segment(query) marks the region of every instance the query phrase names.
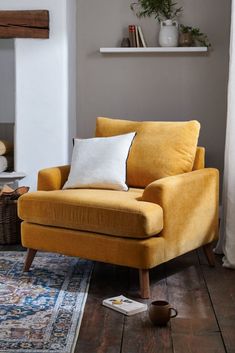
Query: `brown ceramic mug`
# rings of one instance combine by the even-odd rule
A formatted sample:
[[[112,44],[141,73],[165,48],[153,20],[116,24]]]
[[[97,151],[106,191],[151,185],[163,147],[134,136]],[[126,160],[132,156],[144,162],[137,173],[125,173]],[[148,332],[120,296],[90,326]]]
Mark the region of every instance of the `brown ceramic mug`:
[[[176,309],[172,308],[170,304],[166,301],[159,300],[157,301],[153,301],[150,305],[149,311],[149,315],[150,319],[154,325],[157,325],[162,326],[167,324],[170,319],[176,317],[178,313]],[[171,312],[173,311],[174,313]]]

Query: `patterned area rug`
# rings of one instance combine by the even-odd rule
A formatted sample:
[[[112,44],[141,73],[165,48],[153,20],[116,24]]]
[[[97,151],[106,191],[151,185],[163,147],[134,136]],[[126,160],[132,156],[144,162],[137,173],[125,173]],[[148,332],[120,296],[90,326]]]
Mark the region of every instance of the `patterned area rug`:
[[[25,253],[21,252],[0,252],[0,352],[15,353],[69,353],[74,351],[75,345],[79,330],[87,295],[90,277],[92,270],[93,264],[89,261],[54,254],[42,253],[38,253],[35,258],[30,273],[22,273],[22,269]]]

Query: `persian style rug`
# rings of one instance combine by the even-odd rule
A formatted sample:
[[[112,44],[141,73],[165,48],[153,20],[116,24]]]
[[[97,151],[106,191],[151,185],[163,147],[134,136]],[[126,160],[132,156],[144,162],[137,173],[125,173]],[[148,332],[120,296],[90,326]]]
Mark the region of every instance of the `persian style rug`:
[[[25,255],[25,252],[0,252],[0,353],[70,353],[74,351],[86,300],[90,277],[93,265],[92,262],[75,258],[54,254],[42,253],[38,253],[35,258],[29,273],[22,273],[23,264]]]

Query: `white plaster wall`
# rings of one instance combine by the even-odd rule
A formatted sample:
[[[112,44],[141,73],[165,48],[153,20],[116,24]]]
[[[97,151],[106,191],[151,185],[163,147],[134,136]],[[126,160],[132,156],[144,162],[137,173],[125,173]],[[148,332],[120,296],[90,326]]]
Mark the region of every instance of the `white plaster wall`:
[[[0,0],[0,9],[5,10],[16,10],[47,9],[50,13],[50,40],[32,39],[15,39],[16,100],[15,155],[15,171],[25,172],[28,176],[20,183],[30,185],[32,190],[36,188],[38,170],[51,166],[67,164],[70,157],[69,147],[71,144],[69,140],[69,124],[74,120],[75,110],[71,105],[75,103],[70,98],[70,78],[69,73],[73,69],[76,76],[76,66],[72,68],[69,58],[69,45],[76,45],[68,42],[73,39],[68,36],[68,23],[71,19],[71,28],[75,23],[74,16],[68,13],[68,3],[76,3],[76,0]]]
[[[71,156],[72,152],[73,144],[72,142],[74,137],[76,137],[76,129],[77,121],[76,117],[77,113],[77,103],[76,105],[77,99],[77,44],[76,46],[77,40],[77,0],[68,0],[67,3],[67,34],[68,38],[67,42],[68,48],[68,90],[69,94],[68,99],[68,114],[69,122],[68,126],[69,156],[69,161],[71,160]]]
[[[14,93],[15,89],[14,68],[14,44],[13,40],[3,39],[5,40],[0,40],[0,123],[14,123],[15,115],[15,98]],[[1,125],[0,128],[1,130]]]

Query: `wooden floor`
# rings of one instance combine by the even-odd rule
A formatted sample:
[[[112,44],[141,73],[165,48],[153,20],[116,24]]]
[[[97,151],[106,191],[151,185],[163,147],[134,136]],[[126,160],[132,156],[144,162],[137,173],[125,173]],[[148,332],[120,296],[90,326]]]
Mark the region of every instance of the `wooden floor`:
[[[235,271],[223,268],[221,264],[221,257],[216,256],[216,268],[209,267],[201,251],[194,251],[151,270],[150,275],[151,281],[152,299],[144,302],[150,303],[151,300],[162,299],[168,300],[178,311],[178,316],[172,320],[166,328],[157,328],[150,323],[147,312],[128,317],[102,306],[101,303],[104,298],[122,294],[134,299],[141,301],[138,295],[138,271],[122,267],[96,263],[94,269],[91,280],[90,287],[75,353],[218,353],[235,353]],[[20,250],[23,248],[0,246],[0,250]]]
[[[75,353],[204,353],[235,353],[235,271],[224,269],[221,265],[221,258],[217,257],[216,268],[209,268],[201,251],[194,251],[157,268],[150,272],[152,295],[152,299],[167,299],[179,312],[177,317],[171,320],[167,327],[161,328],[154,327],[150,322],[147,313],[141,313],[131,317],[127,317],[101,305],[102,299],[116,295],[123,294],[131,298],[139,300],[138,296],[138,282],[137,271],[111,265],[96,263],[92,277],[90,288]]]

